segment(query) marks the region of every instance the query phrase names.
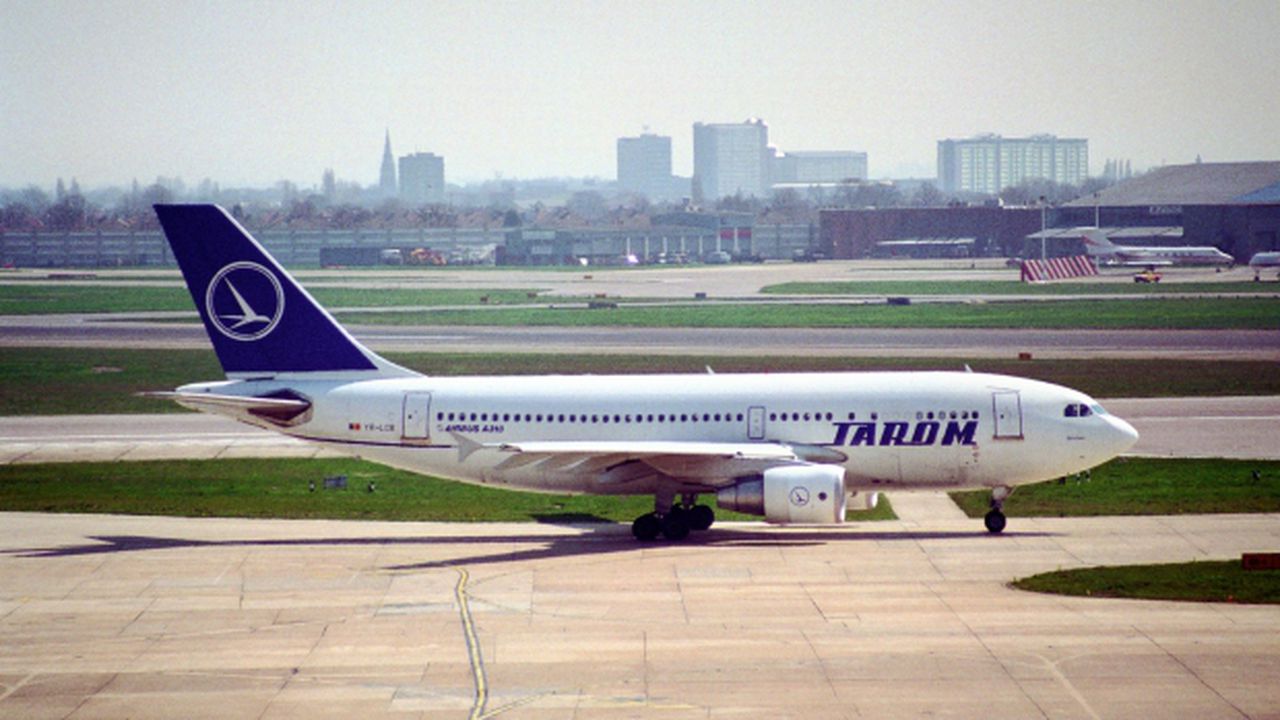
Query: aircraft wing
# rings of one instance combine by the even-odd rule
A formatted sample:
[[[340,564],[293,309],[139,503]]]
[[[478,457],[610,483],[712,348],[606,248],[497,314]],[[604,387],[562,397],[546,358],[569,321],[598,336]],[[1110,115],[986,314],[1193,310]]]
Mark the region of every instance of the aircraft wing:
[[[530,469],[595,474],[603,484],[626,482],[655,473],[684,480],[701,481],[722,480],[760,472],[771,467],[805,462],[791,447],[775,443],[729,443],[658,441],[537,441],[521,443],[482,444],[454,435],[460,442],[459,451],[464,458],[481,449],[509,453],[511,457],[497,466],[498,470]]]

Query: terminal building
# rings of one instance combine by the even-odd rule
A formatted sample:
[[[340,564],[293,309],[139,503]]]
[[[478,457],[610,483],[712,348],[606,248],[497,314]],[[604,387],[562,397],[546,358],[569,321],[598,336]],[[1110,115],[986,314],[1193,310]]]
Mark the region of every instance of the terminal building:
[[[1083,198],[1055,207],[973,207],[825,210],[820,213],[820,248],[837,258],[855,258],[889,255],[921,257],[1011,256],[1034,257],[1042,253],[1051,257],[1083,254],[1084,248],[1076,227],[1098,227],[1118,244],[1158,246],[1214,246],[1235,257],[1238,262],[1246,262],[1257,252],[1280,250],[1280,162],[1182,164],[1159,168]]]
[[[1050,211],[1050,227],[1066,228],[1083,226],[1100,227],[1116,242],[1128,245],[1158,245],[1214,246],[1233,256],[1240,262],[1246,262],[1257,252],[1280,251],[1280,162],[1240,162],[1236,163],[1201,163],[1161,167]]]
[[[819,249],[834,258],[849,259],[873,257],[996,257],[1016,254],[1022,247],[1027,236],[1041,229],[1041,212],[1034,208],[1008,208],[996,206],[973,207],[859,209],[822,210],[819,215]]]

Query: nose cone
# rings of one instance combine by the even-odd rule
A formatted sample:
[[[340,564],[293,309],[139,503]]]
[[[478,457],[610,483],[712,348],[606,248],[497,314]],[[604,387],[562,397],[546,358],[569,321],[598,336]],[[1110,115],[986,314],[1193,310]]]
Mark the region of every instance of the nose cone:
[[[1110,427],[1109,438],[1113,455],[1117,455],[1126,451],[1133,447],[1139,439],[1139,434],[1133,426],[1123,419],[1113,416],[1107,416],[1107,420]]]

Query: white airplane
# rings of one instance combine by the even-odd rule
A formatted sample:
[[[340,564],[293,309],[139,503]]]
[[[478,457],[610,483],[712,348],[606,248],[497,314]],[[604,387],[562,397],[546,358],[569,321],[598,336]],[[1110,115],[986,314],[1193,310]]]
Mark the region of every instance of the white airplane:
[[[1116,245],[1101,231],[1091,228],[1081,228],[1081,234],[1088,254],[1101,262],[1111,264],[1140,266],[1161,265],[1201,265],[1234,264],[1235,260],[1232,256],[1213,246],[1144,246]]]
[[[905,372],[603,376],[427,377],[385,360],[356,341],[226,212],[213,205],[156,205],[156,211],[228,379],[187,385],[161,395],[194,409],[216,413],[405,470],[472,483],[545,492],[654,496],[655,510],[633,521],[635,538],[678,540],[711,526],[715,513],[697,497],[714,496],[721,507],[760,516],[772,523],[842,523],[849,495],[864,493],[872,506],[880,491],[990,488],[993,500],[984,525],[994,534],[1006,527],[1001,504],[1015,486],[1084,471],[1130,448],[1138,437],[1134,429],[1081,392],[1043,382],[1007,376],[967,372]]]
[[[1258,268],[1267,267],[1276,267],[1280,266],[1280,252],[1269,251],[1255,253],[1252,257],[1249,263],[1250,267]]]

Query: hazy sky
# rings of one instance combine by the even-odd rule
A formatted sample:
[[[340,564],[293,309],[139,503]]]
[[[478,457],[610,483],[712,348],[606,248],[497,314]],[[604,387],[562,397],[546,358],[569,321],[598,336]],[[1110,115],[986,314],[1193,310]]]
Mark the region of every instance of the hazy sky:
[[[58,175],[95,186],[178,175],[192,185],[206,176],[227,185],[267,185],[284,177],[309,188],[331,166],[340,179],[375,183],[386,127],[397,155],[423,150],[444,155],[449,181],[557,175],[615,177],[615,138],[649,130],[672,137],[676,174],[691,174],[693,122],[734,122],[760,116],[779,150],[866,150],[872,177],[934,175],[937,139],[991,132],[1012,136],[1043,132],[1089,139],[1092,171],[1099,174],[1107,157],[1130,158],[1135,167],[1194,161],[1280,160],[1280,1],[974,2],[895,1],[687,2],[532,0],[521,2],[252,2],[0,0],[0,185],[51,184]]]

